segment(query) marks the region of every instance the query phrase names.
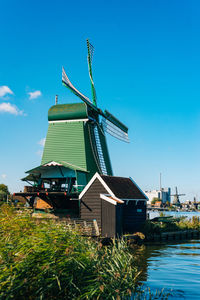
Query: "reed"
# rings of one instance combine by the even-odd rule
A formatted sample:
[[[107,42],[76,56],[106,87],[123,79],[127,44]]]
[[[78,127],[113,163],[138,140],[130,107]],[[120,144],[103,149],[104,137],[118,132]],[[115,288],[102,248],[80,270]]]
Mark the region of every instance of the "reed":
[[[16,212],[13,208],[3,204],[0,209],[0,299],[99,299],[121,299],[125,297],[130,297],[133,291],[136,291],[137,283],[138,270],[134,265],[134,256],[129,252],[127,244],[123,240],[119,241],[113,241],[112,246],[104,247],[101,243],[90,238],[81,236],[80,232],[63,223],[57,223],[51,220],[37,222],[27,213],[21,212]]]
[[[200,218],[196,216],[193,216],[192,219],[187,219],[184,217],[177,219],[173,219],[172,218],[170,222],[152,222],[151,220],[147,220],[144,225],[142,229],[142,233],[143,232],[145,236],[150,236],[154,234],[159,234],[163,232],[174,232],[184,230],[199,230],[200,232]]]

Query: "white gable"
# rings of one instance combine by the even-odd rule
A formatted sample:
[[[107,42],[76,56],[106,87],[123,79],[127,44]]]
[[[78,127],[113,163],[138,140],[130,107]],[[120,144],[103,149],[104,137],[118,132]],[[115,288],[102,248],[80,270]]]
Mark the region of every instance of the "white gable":
[[[85,187],[81,193],[80,192],[79,199],[81,199],[86,192],[90,187],[95,180],[96,179],[98,179],[107,191],[112,197],[117,198],[111,190],[104,181],[98,173],[95,173],[94,175],[89,182]]]

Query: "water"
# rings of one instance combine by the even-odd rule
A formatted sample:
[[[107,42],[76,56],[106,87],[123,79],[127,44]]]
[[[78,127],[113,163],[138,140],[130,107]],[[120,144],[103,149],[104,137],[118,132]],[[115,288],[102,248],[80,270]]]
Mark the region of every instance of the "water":
[[[146,285],[150,287],[153,291],[157,289],[161,290],[164,288],[168,293],[172,288],[172,295],[167,299],[186,299],[191,300],[196,299],[200,300],[200,240],[192,240],[190,241],[185,241],[174,243],[158,243],[151,245],[142,246],[139,251],[140,253],[138,264],[143,267],[143,271],[140,280]],[[195,215],[200,216],[200,213],[192,212],[188,212],[184,214],[188,219]],[[172,214],[179,217],[183,212],[167,212],[166,215]],[[156,216],[154,211],[154,215],[151,218]]]
[[[177,211],[162,211],[163,214],[167,216],[172,216],[177,217],[184,216],[189,219],[190,219],[194,216],[196,216],[200,217],[200,212],[194,212],[196,211],[189,212],[181,211],[175,212]],[[148,211],[149,217],[151,219],[155,217],[158,217],[159,216],[161,212],[159,211],[154,211],[150,210],[152,211]]]

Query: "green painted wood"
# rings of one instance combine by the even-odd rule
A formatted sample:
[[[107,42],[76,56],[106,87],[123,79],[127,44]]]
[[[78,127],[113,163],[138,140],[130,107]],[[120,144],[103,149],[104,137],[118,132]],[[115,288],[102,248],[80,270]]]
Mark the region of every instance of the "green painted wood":
[[[88,116],[87,105],[84,103],[74,103],[72,104],[58,104],[51,107],[48,112],[48,119],[49,121],[64,120],[70,120],[83,119],[88,118]]]
[[[46,139],[41,165],[54,161],[61,163],[65,162],[69,165],[73,165],[76,166],[76,169],[80,168],[85,171],[87,171],[87,183],[96,172],[101,173],[100,167],[99,167],[97,159],[94,152],[94,140],[92,139],[91,132],[93,129],[91,122],[76,121],[78,122],[73,122],[49,123],[49,126]],[[106,144],[105,137],[101,137],[103,150],[105,153],[106,167],[110,176],[112,171],[110,163]]]
[[[68,163],[68,164],[72,164],[84,169],[87,169],[85,154],[84,128],[84,122],[81,121],[77,122],[55,123],[50,123],[49,126],[46,139],[43,155],[41,164],[47,163],[51,161],[64,161]]]
[[[75,118],[88,118],[87,106],[84,103],[76,104],[56,105],[49,109],[49,120],[52,120],[49,124],[45,145],[42,158],[41,165],[48,163],[51,161],[62,163],[64,162],[69,165],[76,166],[72,169],[88,172],[86,175],[87,183],[96,172],[102,174],[99,162],[98,155],[94,138],[94,124],[90,121],[79,121]],[[99,130],[99,135],[108,176],[112,174],[112,170],[105,137],[102,130]],[[55,122],[60,119],[71,120],[72,116],[74,119],[70,122]],[[78,184],[82,184],[81,176],[77,176]]]
[[[54,160],[54,162],[55,162],[62,165],[64,167],[68,169],[75,170],[73,171],[87,172],[87,170],[83,168],[82,168],[70,163],[68,163],[62,160]],[[43,165],[41,165],[34,168],[25,172],[26,173],[30,173],[37,176],[38,175],[47,170],[46,163]],[[51,161],[53,160],[49,161],[49,164]]]

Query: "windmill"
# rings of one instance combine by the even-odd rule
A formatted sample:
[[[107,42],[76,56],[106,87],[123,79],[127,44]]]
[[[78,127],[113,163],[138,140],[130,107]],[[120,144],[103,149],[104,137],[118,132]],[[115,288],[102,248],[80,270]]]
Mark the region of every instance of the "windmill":
[[[128,135],[128,128],[121,122],[109,112],[106,109],[104,112],[99,108],[97,106],[97,98],[93,79],[92,68],[92,63],[94,51],[94,47],[90,43],[87,38],[87,46],[88,54],[87,58],[88,62],[88,67],[91,86],[92,94],[92,101],[87,97],[77,90],[70,81],[63,67],[62,70],[62,83],[68,88],[86,104],[89,112],[89,121],[90,133],[91,137],[90,142],[93,150],[93,154],[97,163],[98,168],[100,173],[106,175],[112,175],[111,168],[106,161],[105,156],[108,156],[108,152],[106,155],[104,150],[106,141],[105,138],[105,132],[125,142],[129,142]]]
[[[180,206],[180,202],[179,197],[181,196],[185,196],[185,194],[179,194],[178,191],[177,187],[175,187],[175,194],[170,195],[173,196],[174,196],[173,205]]]
[[[73,199],[77,199],[80,192],[93,176],[97,172],[104,175],[113,175],[106,139],[105,132],[123,141],[128,142],[128,128],[107,110],[102,111],[97,105],[97,98],[93,79],[92,68],[92,64],[94,48],[87,39],[88,61],[88,67],[92,93],[92,101],[72,85],[63,67],[62,70],[62,83],[82,101],[81,103],[59,104],[56,97],[56,104],[51,107],[48,112],[48,130],[46,138],[41,163],[41,165],[25,172],[29,174],[22,180],[27,182],[33,186],[32,188],[28,187],[28,190],[20,195],[27,197],[31,196],[33,200],[38,197],[49,203],[53,207],[68,208],[72,206],[75,202],[67,200]]]

